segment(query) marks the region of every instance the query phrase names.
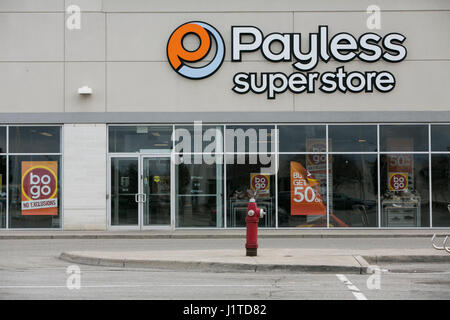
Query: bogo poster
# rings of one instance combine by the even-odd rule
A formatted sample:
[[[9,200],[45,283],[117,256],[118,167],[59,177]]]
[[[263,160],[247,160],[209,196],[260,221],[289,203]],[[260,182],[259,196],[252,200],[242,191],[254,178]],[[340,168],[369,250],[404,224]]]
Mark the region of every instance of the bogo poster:
[[[270,191],[270,179],[269,175],[265,174],[255,173],[251,173],[250,176],[250,182],[251,190],[256,191],[258,195],[265,196],[269,195]]]
[[[388,157],[388,187],[390,191],[406,191],[408,188],[408,184],[411,189],[413,188],[413,154],[389,154]]]
[[[326,206],[323,201],[320,191],[320,182],[308,171],[299,163],[294,161],[290,161],[291,209],[291,215],[326,215]]]
[[[389,173],[389,190],[392,191],[403,191],[407,190],[408,186],[408,174],[406,173]]]
[[[58,185],[57,176],[58,165],[57,161],[22,161],[21,166],[21,209],[22,215],[58,215],[57,183]]]
[[[387,174],[388,182],[388,189],[391,191],[405,191],[409,188],[414,190],[414,177],[413,173],[414,169],[414,159],[412,154],[387,154],[388,166]],[[401,151],[413,150],[413,140],[410,138],[405,138],[391,137],[387,139],[387,143],[390,150],[403,150]]]

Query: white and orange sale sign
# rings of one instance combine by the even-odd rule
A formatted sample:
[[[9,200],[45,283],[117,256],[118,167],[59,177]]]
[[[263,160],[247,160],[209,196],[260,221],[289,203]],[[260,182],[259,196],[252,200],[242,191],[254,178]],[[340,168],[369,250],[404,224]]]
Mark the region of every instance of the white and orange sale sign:
[[[22,215],[58,215],[58,201],[57,197],[58,191],[57,187],[58,183],[57,175],[58,165],[57,161],[22,161],[21,190],[21,208]]]
[[[291,177],[290,175],[291,187],[291,215],[326,215],[326,207],[320,193],[320,182],[298,162],[292,161],[291,160],[290,165]]]

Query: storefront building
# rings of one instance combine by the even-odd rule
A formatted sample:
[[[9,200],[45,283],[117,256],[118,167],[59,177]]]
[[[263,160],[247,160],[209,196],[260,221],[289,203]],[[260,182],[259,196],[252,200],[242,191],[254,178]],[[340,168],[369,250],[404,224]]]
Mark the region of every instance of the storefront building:
[[[379,1],[375,4],[358,1],[227,1],[224,5],[210,1],[70,0],[2,0],[0,10],[0,230],[47,229],[76,230],[128,230],[198,228],[243,228],[249,195],[255,192],[258,205],[268,213],[259,226],[267,228],[358,228],[375,229],[398,228],[450,228],[450,37],[450,1]]]

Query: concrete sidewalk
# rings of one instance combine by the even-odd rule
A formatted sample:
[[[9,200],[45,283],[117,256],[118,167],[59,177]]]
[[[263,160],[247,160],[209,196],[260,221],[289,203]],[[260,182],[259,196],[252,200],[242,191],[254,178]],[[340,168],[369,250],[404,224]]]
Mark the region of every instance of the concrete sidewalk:
[[[258,249],[258,257],[245,257],[245,249],[221,249],[223,250],[143,251],[106,252],[102,251],[81,251],[65,252],[60,255],[60,259],[74,263],[101,266],[133,268],[160,268],[174,270],[192,271],[196,270],[222,272],[264,271],[303,272],[322,272],[331,273],[335,272],[352,273],[373,273],[371,263],[388,262],[450,262],[450,254],[445,252],[431,249],[373,249],[367,250],[337,249]]]
[[[53,231],[27,230],[4,230],[0,231],[0,240],[3,239],[203,239],[207,238],[216,239],[230,239],[245,238],[246,229],[178,229],[176,230],[154,230],[132,231],[63,231],[57,230]],[[259,229],[259,238],[386,238],[427,237],[431,238],[434,233],[439,236],[450,235],[450,229],[416,229],[412,230],[396,229],[336,229]]]

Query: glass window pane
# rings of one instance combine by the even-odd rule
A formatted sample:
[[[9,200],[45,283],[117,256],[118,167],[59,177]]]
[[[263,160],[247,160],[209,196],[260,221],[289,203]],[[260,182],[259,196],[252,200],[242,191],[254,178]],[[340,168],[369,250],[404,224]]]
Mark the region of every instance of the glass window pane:
[[[380,128],[380,151],[428,151],[428,125],[382,125]]]
[[[328,135],[330,143],[329,150],[333,152],[377,152],[377,127],[373,125],[331,125],[329,128]]]
[[[322,125],[322,126],[307,125],[301,126],[291,125],[282,125],[278,126],[279,134],[279,152],[326,152],[326,145],[325,148],[314,149],[314,146],[317,145],[317,142],[321,142],[320,145],[325,145],[326,131],[326,127]]]
[[[7,191],[6,186],[7,179],[6,174],[6,156],[0,156],[0,228],[5,228],[6,226],[6,205],[7,207],[6,199],[6,195]]]
[[[202,152],[209,152],[213,153],[218,152],[223,152],[223,126],[197,125],[199,126],[175,126],[175,152],[188,153],[193,152],[197,153]]]
[[[6,127],[0,127],[0,153],[5,153],[7,152],[6,147]]]
[[[202,155],[198,155],[196,162],[194,156],[186,156],[178,157],[175,174],[176,184],[176,227],[215,227],[219,228],[223,227],[223,160],[217,161],[217,163],[209,164],[202,162]]]
[[[9,153],[60,153],[60,134],[61,128],[58,126],[24,126],[18,127],[9,127]]]
[[[431,145],[432,151],[450,151],[450,125],[432,125],[431,128]]]
[[[294,155],[283,154],[279,156],[278,187],[278,223],[279,227],[297,227],[301,228],[310,227],[327,227],[326,209],[327,211],[326,203],[327,199],[326,190],[326,155],[322,154]]]
[[[256,201],[258,207],[263,209],[267,214],[260,220],[259,227],[275,227],[275,156],[273,155],[266,160],[258,155],[249,155],[244,154],[240,155],[226,155],[227,170],[226,174],[227,180],[226,184],[227,188],[227,227],[245,227],[245,217],[251,190],[257,190]]]
[[[377,155],[373,154],[359,154],[357,155],[333,155],[330,165],[331,174],[330,179],[332,186],[330,193],[330,227],[378,227],[378,213],[377,202],[378,198],[377,167]]]
[[[171,221],[171,172],[170,157],[142,157],[142,174],[144,199],[143,202],[143,226],[152,225],[170,225]]]
[[[242,152],[249,153],[260,152],[264,153],[269,152],[275,152],[275,126],[227,126],[225,136],[226,146],[225,148],[226,152]]]
[[[380,156],[380,185],[382,212],[381,220],[382,222],[382,227],[429,227],[429,170],[428,163],[429,159],[427,154],[391,154]]]
[[[432,223],[433,227],[450,227],[450,154],[446,154],[444,155],[432,155],[432,201],[433,199],[432,208]]]
[[[172,126],[109,126],[109,152],[131,152],[154,153],[170,153],[173,145],[171,135],[172,137]]]
[[[110,221],[112,226],[129,225],[138,225],[139,210],[136,196],[139,192],[138,158],[115,157],[117,158],[111,158],[111,217]]]
[[[60,155],[40,155],[32,156],[29,155],[25,156],[9,156],[9,228],[60,228],[60,205],[61,201],[60,192]]]

